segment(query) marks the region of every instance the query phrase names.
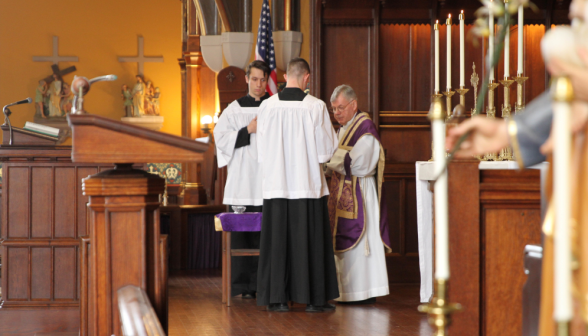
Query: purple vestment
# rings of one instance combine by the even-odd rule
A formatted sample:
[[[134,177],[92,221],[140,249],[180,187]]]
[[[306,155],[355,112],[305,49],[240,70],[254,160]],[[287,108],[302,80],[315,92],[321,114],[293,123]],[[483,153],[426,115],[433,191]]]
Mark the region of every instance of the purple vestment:
[[[329,188],[330,193],[328,205],[331,228],[334,239],[334,248],[336,252],[345,252],[355,247],[365,232],[365,217],[363,199],[358,178],[351,175],[351,158],[347,152],[344,162],[346,176],[333,171]],[[358,112],[353,122],[340,142],[339,147],[349,152],[362,136],[369,134],[375,137],[380,144],[380,157],[375,175],[380,213],[380,233],[386,252],[391,252],[387,218],[387,209],[383,189],[383,177],[385,158],[379,135],[374,124],[367,113]]]

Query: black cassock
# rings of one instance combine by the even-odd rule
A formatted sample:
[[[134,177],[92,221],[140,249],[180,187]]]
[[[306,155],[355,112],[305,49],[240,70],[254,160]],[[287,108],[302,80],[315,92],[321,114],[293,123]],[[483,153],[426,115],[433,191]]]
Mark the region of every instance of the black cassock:
[[[258,257],[232,257],[231,262],[231,295],[234,296],[242,294],[255,292],[257,288]],[[260,243],[260,232],[231,232],[231,248],[236,249],[259,249]],[[256,100],[249,95],[243,97],[237,100],[241,107],[259,107],[262,101],[270,97],[267,93],[260,100]],[[250,145],[250,137],[246,126],[239,131],[235,145],[235,149]],[[255,206],[247,205],[245,212],[262,212],[262,206]]]
[[[339,297],[338,286],[328,211],[328,195],[317,199],[264,199],[258,276],[257,299],[257,305],[268,305],[272,303],[286,303],[290,301],[318,306],[324,305],[327,301]],[[295,88],[285,88],[279,95],[280,100],[301,101],[307,96],[302,90]]]

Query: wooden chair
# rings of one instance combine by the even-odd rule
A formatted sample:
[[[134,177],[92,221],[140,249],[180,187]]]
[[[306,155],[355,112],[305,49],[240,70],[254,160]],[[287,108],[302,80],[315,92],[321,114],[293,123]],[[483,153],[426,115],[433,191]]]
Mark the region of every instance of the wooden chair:
[[[140,288],[136,286],[130,285],[121,288],[117,291],[118,295],[118,303],[123,333],[126,336],[165,336],[163,329],[146,293]]]
[[[231,294],[232,290],[231,281],[231,257],[233,256],[237,257],[250,256],[259,256],[259,249],[231,249],[231,231],[223,231],[222,234],[222,303],[226,303],[227,307],[230,307],[232,303],[232,296]]]

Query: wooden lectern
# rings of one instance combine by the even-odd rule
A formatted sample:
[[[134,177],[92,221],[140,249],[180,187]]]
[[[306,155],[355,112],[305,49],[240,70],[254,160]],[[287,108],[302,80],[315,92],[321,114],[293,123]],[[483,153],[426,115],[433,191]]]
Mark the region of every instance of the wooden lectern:
[[[149,130],[95,115],[81,114],[67,116],[72,130],[72,161],[94,163],[115,162],[115,168],[88,177],[83,180],[83,193],[89,197],[88,212],[89,238],[82,238],[81,259],[82,274],[81,317],[81,335],[122,335],[120,317],[117,301],[117,289],[129,285],[138,286],[146,292],[164,328],[167,324],[167,242],[160,237],[159,201],[158,196],[164,192],[164,179],[152,174],[131,168],[133,163],[163,162],[201,162],[208,145],[185,138]]]

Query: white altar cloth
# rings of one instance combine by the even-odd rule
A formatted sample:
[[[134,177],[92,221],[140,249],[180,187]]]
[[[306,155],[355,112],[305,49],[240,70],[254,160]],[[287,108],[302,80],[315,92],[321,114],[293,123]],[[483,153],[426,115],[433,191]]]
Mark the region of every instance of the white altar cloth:
[[[433,285],[434,281],[433,266],[433,239],[434,235],[433,228],[433,194],[428,187],[428,182],[435,180],[434,167],[434,162],[418,161],[416,164],[416,185],[417,207],[417,224],[420,274],[421,281],[420,294],[420,298],[421,302],[428,302],[433,294]],[[479,165],[479,170],[511,170],[518,169],[517,163],[513,161],[501,161],[497,162],[489,161],[481,161]],[[542,181],[547,170],[547,163],[545,162],[529,168],[531,169],[541,169]]]

